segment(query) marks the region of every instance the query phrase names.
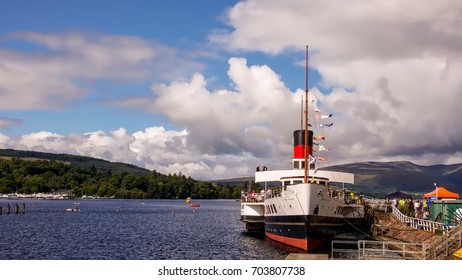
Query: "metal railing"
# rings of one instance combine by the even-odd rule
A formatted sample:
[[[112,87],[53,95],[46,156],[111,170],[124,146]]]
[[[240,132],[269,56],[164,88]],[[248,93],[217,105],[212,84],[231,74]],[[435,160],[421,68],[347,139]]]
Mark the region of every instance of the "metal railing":
[[[441,223],[408,217],[401,213],[396,207],[392,206],[393,214],[402,222],[414,227],[423,229],[434,232],[439,229],[445,234],[431,244],[423,243],[414,243],[387,241],[381,241],[363,240],[355,241],[333,240],[331,246],[331,259],[356,259],[360,260],[369,259],[392,259],[396,260],[403,259],[440,260],[446,258],[462,247],[462,226],[457,226],[449,227]]]
[[[447,232],[450,228],[450,226],[443,223],[431,221],[431,220],[420,219],[409,217],[405,215],[397,208],[393,205],[391,205],[392,213],[400,222],[408,226],[418,229],[420,229],[434,233],[438,231],[442,232],[443,234]]]
[[[331,259],[354,259],[363,260],[386,259],[391,259],[395,260],[402,259],[421,259],[425,251],[424,244],[418,243],[395,242],[366,240],[352,241],[333,240],[331,247]]]

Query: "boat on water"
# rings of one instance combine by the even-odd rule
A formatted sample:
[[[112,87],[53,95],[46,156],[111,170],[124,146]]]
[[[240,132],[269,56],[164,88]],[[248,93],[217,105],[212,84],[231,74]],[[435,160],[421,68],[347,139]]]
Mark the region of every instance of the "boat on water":
[[[332,239],[341,234],[359,232],[365,216],[365,208],[361,199],[344,187],[354,183],[354,174],[324,170],[318,169],[318,161],[325,159],[315,155],[315,150],[321,150],[320,146],[314,149],[314,135],[312,127],[323,127],[323,125],[309,123],[309,108],[317,113],[321,111],[317,107],[311,108],[308,103],[308,84],[307,82],[304,110],[302,101],[302,113],[305,117],[300,129],[293,132],[293,157],[290,169],[280,170],[270,170],[267,166],[257,167],[255,174],[255,183],[265,187],[259,192],[252,192],[242,193],[241,204],[241,221],[245,222],[247,230],[252,231],[262,230],[267,238],[304,250],[312,250],[323,246]],[[320,140],[321,136],[317,134],[316,139]]]
[[[200,204],[194,203],[190,203],[189,206],[191,208],[200,208],[201,207]]]

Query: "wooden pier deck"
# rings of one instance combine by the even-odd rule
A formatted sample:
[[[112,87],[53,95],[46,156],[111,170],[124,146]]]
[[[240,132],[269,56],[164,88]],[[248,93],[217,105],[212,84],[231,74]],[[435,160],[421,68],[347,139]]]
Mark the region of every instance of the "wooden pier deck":
[[[373,214],[375,222],[372,226],[372,231],[373,235],[376,240],[391,242],[400,242],[416,244],[422,244],[426,251],[426,255],[421,258],[462,260],[461,254],[454,252],[458,252],[462,246],[462,226],[457,227],[443,234],[439,233],[434,233],[408,226],[399,221],[393,214],[376,211]]]

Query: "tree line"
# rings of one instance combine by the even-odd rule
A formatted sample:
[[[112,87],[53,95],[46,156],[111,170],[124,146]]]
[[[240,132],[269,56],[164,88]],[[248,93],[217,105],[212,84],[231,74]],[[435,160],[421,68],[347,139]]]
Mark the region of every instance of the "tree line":
[[[145,199],[155,198],[160,199],[185,199],[189,197],[197,199],[222,199],[239,198],[241,191],[245,188],[244,184],[232,185],[219,185],[208,182],[198,181],[180,174],[170,174],[166,175],[153,171],[144,173],[122,172],[114,172],[109,169],[99,170],[93,165],[88,168],[78,167],[65,162],[50,160],[30,160],[13,157],[0,159],[0,193],[6,194],[13,193],[31,194],[36,193],[50,193],[62,189],[70,190],[73,195],[77,197],[85,195],[90,196]]]

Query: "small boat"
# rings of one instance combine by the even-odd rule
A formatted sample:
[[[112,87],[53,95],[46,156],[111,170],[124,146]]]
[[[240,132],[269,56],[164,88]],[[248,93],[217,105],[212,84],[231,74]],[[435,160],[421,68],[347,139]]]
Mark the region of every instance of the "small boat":
[[[80,212],[80,209],[78,208],[67,208],[66,211],[69,212]]]
[[[200,204],[194,204],[192,203],[188,205],[190,206],[188,207],[193,208],[200,208]]]

